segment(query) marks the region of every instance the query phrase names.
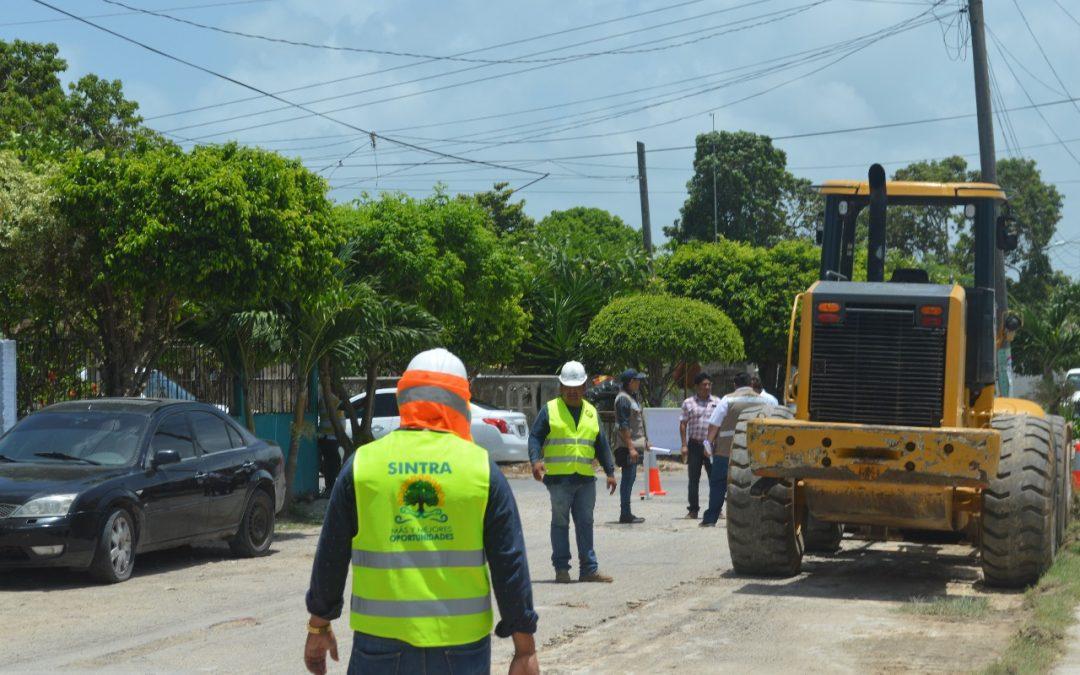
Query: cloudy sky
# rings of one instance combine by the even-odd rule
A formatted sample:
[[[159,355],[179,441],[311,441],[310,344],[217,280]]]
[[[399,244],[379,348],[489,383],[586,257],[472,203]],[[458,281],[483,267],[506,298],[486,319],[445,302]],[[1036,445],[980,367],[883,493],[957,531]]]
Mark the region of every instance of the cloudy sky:
[[[0,38],[57,42],[73,79],[89,72],[121,80],[151,126],[189,145],[233,139],[295,155],[328,178],[338,201],[389,188],[423,196],[440,180],[453,192],[485,190],[497,179],[518,186],[532,216],[580,204],[605,208],[640,226],[634,142],[646,144],[653,231],[673,222],[685,196],[695,134],[711,128],[754,131],[774,136],[795,173],[813,180],[860,177],[874,160],[893,170],[912,160],[960,154],[979,165],[967,18],[961,0],[695,0],[539,2],[296,0],[121,0],[45,0],[53,6],[216,74],[200,71],[63,15],[32,0],[0,2]],[[1080,105],[1066,100],[1080,94],[1080,0],[989,0],[986,9],[995,92],[997,154],[1031,156],[1065,196],[1065,216],[1050,250],[1057,267],[1080,279]],[[168,14],[172,19],[136,12],[133,8]],[[896,126],[945,116],[956,119]]]

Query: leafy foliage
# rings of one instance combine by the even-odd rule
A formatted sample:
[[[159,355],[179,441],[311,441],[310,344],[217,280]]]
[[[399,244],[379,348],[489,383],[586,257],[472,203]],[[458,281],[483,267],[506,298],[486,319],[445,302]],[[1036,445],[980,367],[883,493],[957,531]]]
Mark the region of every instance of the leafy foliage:
[[[1012,344],[1015,369],[1022,373],[1042,375],[1046,379],[1052,380],[1054,372],[1080,366],[1080,284],[1072,283],[1055,287],[1047,298],[1037,303],[1024,304],[1020,309],[1023,319],[1023,325]]]
[[[678,242],[711,241],[720,237],[762,245],[768,245],[815,228],[807,226],[816,221],[820,206],[807,181],[796,180],[786,169],[786,152],[774,147],[767,136],[744,131],[733,132],[721,131],[697,135],[694,165],[694,175],[687,184],[688,196],[674,225],[664,230],[667,235]],[[714,232],[714,182],[717,219]]]
[[[679,364],[711,361],[734,362],[744,358],[743,340],[738,330],[726,314],[705,302],[658,293],[632,295],[615,299],[599,312],[589,327],[584,343],[586,351],[594,363],[617,369],[628,366],[643,370],[648,374],[649,399],[659,405],[671,383],[671,374]]]
[[[614,297],[644,289],[648,275],[648,261],[638,234],[616,217],[600,209],[581,208],[549,214],[537,228],[535,236],[523,246],[527,283],[523,303],[532,318],[529,330],[515,364],[526,372],[553,373],[567,360],[581,359],[583,338],[593,317]]]
[[[729,316],[742,335],[748,359],[761,365],[781,363],[785,360],[790,312],[795,295],[804,291],[817,279],[819,266],[818,249],[802,239],[780,243],[769,249],[732,241],[723,241],[713,244],[690,244],[681,246],[659,266],[658,272],[670,292],[709,303]]]
[[[493,189],[485,192],[479,192],[468,195],[457,195],[459,200],[474,201],[487,211],[491,218],[492,225],[496,233],[503,237],[514,237],[528,235],[536,225],[535,221],[524,212],[525,201],[510,202],[514,192],[506,182],[499,182],[494,184]]]
[[[447,198],[440,194],[420,201],[401,194],[385,194],[380,197],[335,208],[334,215],[338,227],[357,244],[351,263],[377,279],[379,287],[403,302],[415,303],[441,322],[443,344],[461,357],[472,368],[507,363],[512,359],[524,335],[528,319],[520,304],[522,289],[521,271],[511,254],[492,230],[488,213],[475,202]]]

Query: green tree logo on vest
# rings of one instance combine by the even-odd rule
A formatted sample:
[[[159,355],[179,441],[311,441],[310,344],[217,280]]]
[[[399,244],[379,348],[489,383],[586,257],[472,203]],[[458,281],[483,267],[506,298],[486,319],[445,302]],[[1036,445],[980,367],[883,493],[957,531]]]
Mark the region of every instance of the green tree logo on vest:
[[[398,493],[399,514],[395,516],[395,523],[403,524],[412,520],[430,520],[440,523],[445,523],[450,517],[439,507],[446,503],[442,487],[434,478],[426,475],[410,477],[402,485]]]

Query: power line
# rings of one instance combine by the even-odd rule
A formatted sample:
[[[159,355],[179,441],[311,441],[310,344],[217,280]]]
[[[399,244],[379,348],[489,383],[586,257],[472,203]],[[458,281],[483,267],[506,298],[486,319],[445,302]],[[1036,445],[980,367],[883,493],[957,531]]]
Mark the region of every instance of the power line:
[[[1075,23],[1080,27],[1080,19],[1078,19],[1069,12],[1058,0],[1054,0],[1055,4]]]
[[[101,0],[106,3],[126,8],[134,12],[169,20],[201,29],[228,35],[293,46],[325,50],[422,59],[433,61],[456,61],[473,63],[496,64],[535,63],[559,61],[564,59],[554,58],[529,60],[525,59],[484,59],[443,55],[435,55],[411,52],[322,44],[245,32],[211,25],[170,15],[162,12],[138,8],[117,0]]]
[[[163,57],[250,90],[272,98],[351,129],[402,146],[448,159],[489,166],[493,168],[522,172],[545,177],[540,173],[532,170],[501,166],[494,163],[453,155],[392,138],[379,135],[352,124],[306,108],[300,104],[294,103],[234,78],[217,72],[168,53],[56,7],[42,0],[33,0],[33,2],[65,15]]]
[[[604,20],[525,38],[505,42],[456,53],[452,56],[459,57],[526,43],[557,36],[666,11],[704,2],[706,0],[685,0],[685,1],[645,11]],[[311,83],[304,85],[276,91],[275,94],[285,94],[353,80],[427,64],[434,61],[421,61],[339,78]],[[173,112],[145,118],[152,120],[211,109],[256,100],[262,97],[245,97]],[[524,57],[534,56],[538,54],[529,54]]]
[[[1040,108],[1036,107],[1035,110],[1047,128],[1058,143],[1074,161],[1080,164],[1080,159],[1062,139],[1047,117],[1045,116]],[[1002,55],[1005,65],[1027,99],[1034,106],[1034,102],[1027,89],[1020,80],[1012,66],[1009,60],[1004,54],[1000,47],[1000,41],[992,32],[990,35],[992,41],[998,49],[998,53]],[[1065,102],[1070,102],[1076,107],[1076,100],[1071,97]]]
[[[1071,96],[1071,94],[1059,75],[1057,71],[1034,32],[1026,16],[1023,12],[1017,0],[1013,0],[1014,5],[1028,31],[1031,36],[1044,60],[1047,64],[1059,85],[1066,96]],[[1073,106],[1080,114],[1080,105],[1073,101]]]
[[[266,2],[271,0],[230,0],[230,1],[207,3],[195,5],[188,5],[165,8],[161,11],[176,11],[231,6]],[[61,18],[56,18],[0,23],[0,27],[18,26],[47,23],[64,22],[73,20],[67,17]],[[135,11],[115,12],[90,15],[86,18],[104,18],[129,15],[138,13],[142,10]]]
[[[608,54],[614,50],[603,52],[590,52],[567,57],[554,63],[545,63],[528,67],[456,82],[427,89],[400,94],[330,109],[324,112],[333,113],[361,108],[504,78],[575,62]],[[424,76],[400,82],[384,84],[360,90],[304,101],[305,105],[343,99],[377,91],[397,88],[425,81],[491,67],[491,64],[481,64]],[[647,45],[745,23],[753,20],[780,15],[779,20],[800,13],[790,8],[754,16],[640,43]],[[617,34],[530,53],[521,58],[560,51],[582,45],[609,40],[693,20],[696,16],[660,24],[636,29]],[[261,110],[177,127],[164,131],[169,133],[264,115],[285,110],[286,106]],[[303,115],[200,136],[194,140],[201,140],[304,119]],[[734,10],[775,0],[753,0],[732,7],[707,13],[712,14]],[[813,6],[832,0],[815,0],[796,8]],[[748,30],[762,23],[743,27]]]

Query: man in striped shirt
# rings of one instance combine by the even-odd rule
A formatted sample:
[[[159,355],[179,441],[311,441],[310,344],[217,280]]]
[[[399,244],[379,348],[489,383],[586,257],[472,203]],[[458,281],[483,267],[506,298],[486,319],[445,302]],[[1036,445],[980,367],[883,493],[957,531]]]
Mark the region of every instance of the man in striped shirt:
[[[697,520],[699,511],[699,485],[703,467],[707,477],[711,474],[711,461],[705,454],[704,442],[708,439],[709,421],[720,399],[712,394],[712,379],[707,373],[701,372],[694,378],[695,394],[684,400],[680,419],[681,453],[683,461],[688,464],[689,485],[688,496],[688,518]]]

